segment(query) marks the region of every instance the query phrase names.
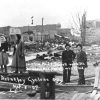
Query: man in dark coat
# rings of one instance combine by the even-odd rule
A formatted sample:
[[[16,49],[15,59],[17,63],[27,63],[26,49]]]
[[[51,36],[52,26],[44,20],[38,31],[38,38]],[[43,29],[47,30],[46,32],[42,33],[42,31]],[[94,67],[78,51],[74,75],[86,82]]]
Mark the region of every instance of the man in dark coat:
[[[62,58],[63,72],[63,83],[67,83],[70,82],[71,70],[72,65],[73,61],[75,58],[76,54],[71,50],[70,49],[70,45],[67,43],[65,46],[66,50],[62,52]]]
[[[77,64],[79,76],[78,84],[80,84],[78,85],[85,84],[85,82],[84,71],[87,66],[87,56],[85,52],[85,51],[82,50],[82,46],[83,45],[79,44],[76,46],[78,50],[77,57],[77,62],[78,66]]]

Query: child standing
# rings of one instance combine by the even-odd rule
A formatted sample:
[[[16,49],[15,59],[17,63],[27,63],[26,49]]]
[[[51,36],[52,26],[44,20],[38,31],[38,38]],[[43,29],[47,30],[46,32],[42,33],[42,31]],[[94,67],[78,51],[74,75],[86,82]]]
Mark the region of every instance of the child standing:
[[[81,44],[79,44],[76,46],[78,51],[77,54],[77,65],[79,76],[78,84],[80,85],[85,84],[85,82],[84,71],[87,66],[87,56],[85,52],[84,50],[83,52],[83,48]]]

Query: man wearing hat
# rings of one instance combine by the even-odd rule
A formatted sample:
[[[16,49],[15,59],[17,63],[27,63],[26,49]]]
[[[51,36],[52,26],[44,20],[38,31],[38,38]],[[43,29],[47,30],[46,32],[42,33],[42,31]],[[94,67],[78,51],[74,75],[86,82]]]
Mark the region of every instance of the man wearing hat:
[[[67,43],[66,43],[65,47],[66,51],[65,49],[62,53],[62,59],[63,73],[63,83],[67,83],[70,82],[71,70],[72,65],[73,61],[75,58],[76,54],[71,50],[70,49],[71,46]]]

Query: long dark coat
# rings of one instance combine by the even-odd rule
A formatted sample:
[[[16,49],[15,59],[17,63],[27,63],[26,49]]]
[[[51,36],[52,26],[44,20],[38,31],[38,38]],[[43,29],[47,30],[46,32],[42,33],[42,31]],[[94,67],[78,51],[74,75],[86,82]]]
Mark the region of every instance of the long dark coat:
[[[26,71],[26,65],[24,51],[24,44],[21,40],[17,47],[13,56],[12,65],[12,70],[14,70],[15,72],[16,68],[18,68],[18,71],[22,71],[22,72]]]

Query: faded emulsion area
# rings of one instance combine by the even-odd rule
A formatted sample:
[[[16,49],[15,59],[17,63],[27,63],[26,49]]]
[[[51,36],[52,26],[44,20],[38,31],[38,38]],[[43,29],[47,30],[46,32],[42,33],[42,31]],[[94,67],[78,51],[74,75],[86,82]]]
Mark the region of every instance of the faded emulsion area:
[[[2,0],[0,3],[0,99],[21,99],[44,100],[100,100],[100,63],[100,23],[99,4],[100,4],[98,0],[40,0]]]

